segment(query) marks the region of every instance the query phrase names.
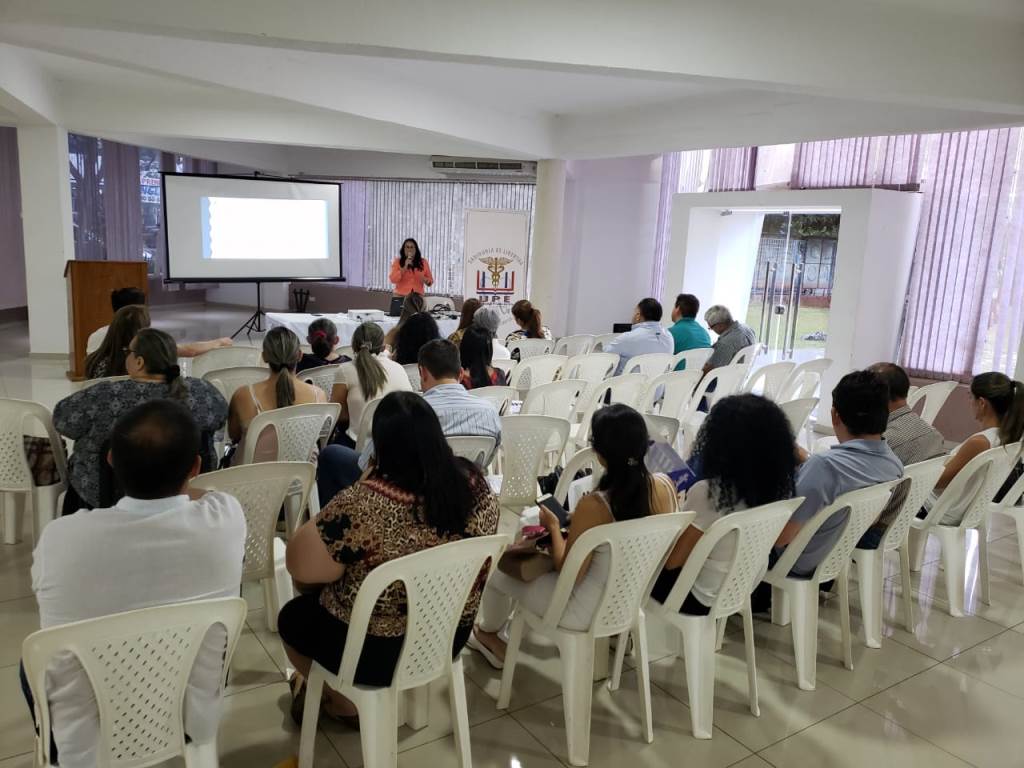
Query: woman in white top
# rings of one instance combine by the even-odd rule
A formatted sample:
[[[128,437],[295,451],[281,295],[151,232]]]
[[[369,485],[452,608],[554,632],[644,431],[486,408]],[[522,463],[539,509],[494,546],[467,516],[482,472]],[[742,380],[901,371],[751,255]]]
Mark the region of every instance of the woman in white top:
[[[702,478],[689,489],[680,508],[697,512],[697,516],[677,542],[652,590],[652,597],[661,603],[667,598],[690,554],[702,536],[716,520],[732,512],[755,507],[792,497],[795,489],[796,459],[793,436],[788,419],[779,407],[768,399],[752,394],[725,397],[713,407],[704,421],[695,442],[692,463],[699,466]],[[720,589],[735,554],[736,535],[729,535],[718,542],[705,562],[690,593],[682,604],[681,612],[694,615],[707,615]]]
[[[970,385],[972,414],[982,429],[957,447],[946,464],[933,492],[923,505],[926,511],[930,510],[942,492],[966,464],[979,454],[991,448],[1020,441],[1024,430],[1024,385],[998,372],[987,372],[974,377]],[[967,487],[940,522],[944,525],[957,525],[961,520],[975,488]]]
[[[302,355],[300,339],[295,333],[284,327],[276,327],[267,332],[263,342],[262,357],[269,367],[271,375],[264,381],[238,388],[231,398],[228,420],[228,435],[236,447],[230,463],[236,465],[241,463],[247,431],[250,423],[260,412],[302,404],[325,402],[326,398],[322,390],[297,378],[296,369]],[[276,459],[278,449],[276,432],[271,429],[266,429],[256,437],[257,442],[254,452],[254,462],[269,461]]]
[[[345,434],[338,442],[354,447],[364,410],[366,404],[393,391],[412,391],[412,387],[404,367],[383,355],[384,347],[384,333],[380,326],[371,322],[364,322],[353,333],[352,344],[355,359],[340,366],[332,391],[331,400],[342,405],[339,423],[348,425]]]
[[[569,552],[581,535],[595,526],[649,515],[674,512],[678,508],[675,487],[665,475],[650,475],[644,462],[649,440],[645,420],[637,411],[623,404],[614,404],[596,411],[592,421],[592,446],[605,471],[596,491],[582,498],[572,515],[567,537],[562,534],[557,517],[545,508],[540,509],[540,522],[549,530],[554,571],[527,583],[496,570],[491,576],[483,593],[479,621],[467,645],[481,653],[492,666],[502,668],[506,644],[498,634],[509,617],[512,597],[537,614],[543,614],[553,594],[558,575]],[[606,545],[596,548],[582,568],[560,623],[564,629],[583,631],[590,625],[609,575],[610,554]]]

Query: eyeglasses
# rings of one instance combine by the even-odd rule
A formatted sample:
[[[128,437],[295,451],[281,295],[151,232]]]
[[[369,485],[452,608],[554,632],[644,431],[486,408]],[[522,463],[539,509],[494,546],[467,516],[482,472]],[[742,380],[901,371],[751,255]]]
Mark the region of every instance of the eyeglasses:
[[[129,346],[127,347],[122,348],[122,352],[126,355],[125,356],[131,355],[135,356],[138,354]]]

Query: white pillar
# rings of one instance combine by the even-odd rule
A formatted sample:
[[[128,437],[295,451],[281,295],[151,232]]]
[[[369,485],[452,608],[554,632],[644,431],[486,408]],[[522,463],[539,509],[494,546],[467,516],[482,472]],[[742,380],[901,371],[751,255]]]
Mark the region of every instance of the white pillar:
[[[22,203],[22,215],[29,328],[30,352],[38,354],[67,354],[69,350],[68,313],[65,281],[63,275],[66,261],[74,259],[74,250],[67,132],[57,125],[21,127],[17,129]]]
[[[563,276],[562,239],[566,178],[566,162],[562,160],[543,160],[538,163],[533,236],[532,241],[530,271],[530,300],[542,313],[545,323],[556,337],[566,334],[568,304]]]
[[[1015,368],[1014,379],[1018,381],[1024,382],[1024,328],[1021,329],[1020,344],[1017,355]]]

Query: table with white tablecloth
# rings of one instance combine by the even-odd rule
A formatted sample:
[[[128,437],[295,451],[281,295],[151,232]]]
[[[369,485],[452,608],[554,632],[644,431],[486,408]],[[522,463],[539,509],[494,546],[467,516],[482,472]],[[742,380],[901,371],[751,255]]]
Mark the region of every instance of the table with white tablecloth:
[[[322,314],[267,312],[267,327],[272,328],[282,326],[290,329],[305,343],[308,332],[308,327],[315,319],[324,318],[332,320],[337,327],[340,346],[350,346],[354,331],[362,322],[351,317],[346,313],[328,313]],[[437,319],[440,334],[442,338],[446,338],[456,330],[459,322],[457,318],[442,317]],[[383,320],[377,321],[386,333],[397,324],[398,317],[385,316]]]

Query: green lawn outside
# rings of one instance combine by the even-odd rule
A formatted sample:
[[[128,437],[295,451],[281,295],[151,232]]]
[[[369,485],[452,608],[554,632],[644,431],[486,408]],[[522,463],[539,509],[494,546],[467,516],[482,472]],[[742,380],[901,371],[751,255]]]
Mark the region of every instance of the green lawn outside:
[[[801,307],[797,319],[796,337],[793,346],[798,349],[825,349],[825,341],[804,341],[803,336],[819,331],[828,332],[829,309],[816,307]],[[757,332],[761,321],[762,303],[752,303],[748,307],[746,323]],[[778,316],[771,316],[778,322]]]

